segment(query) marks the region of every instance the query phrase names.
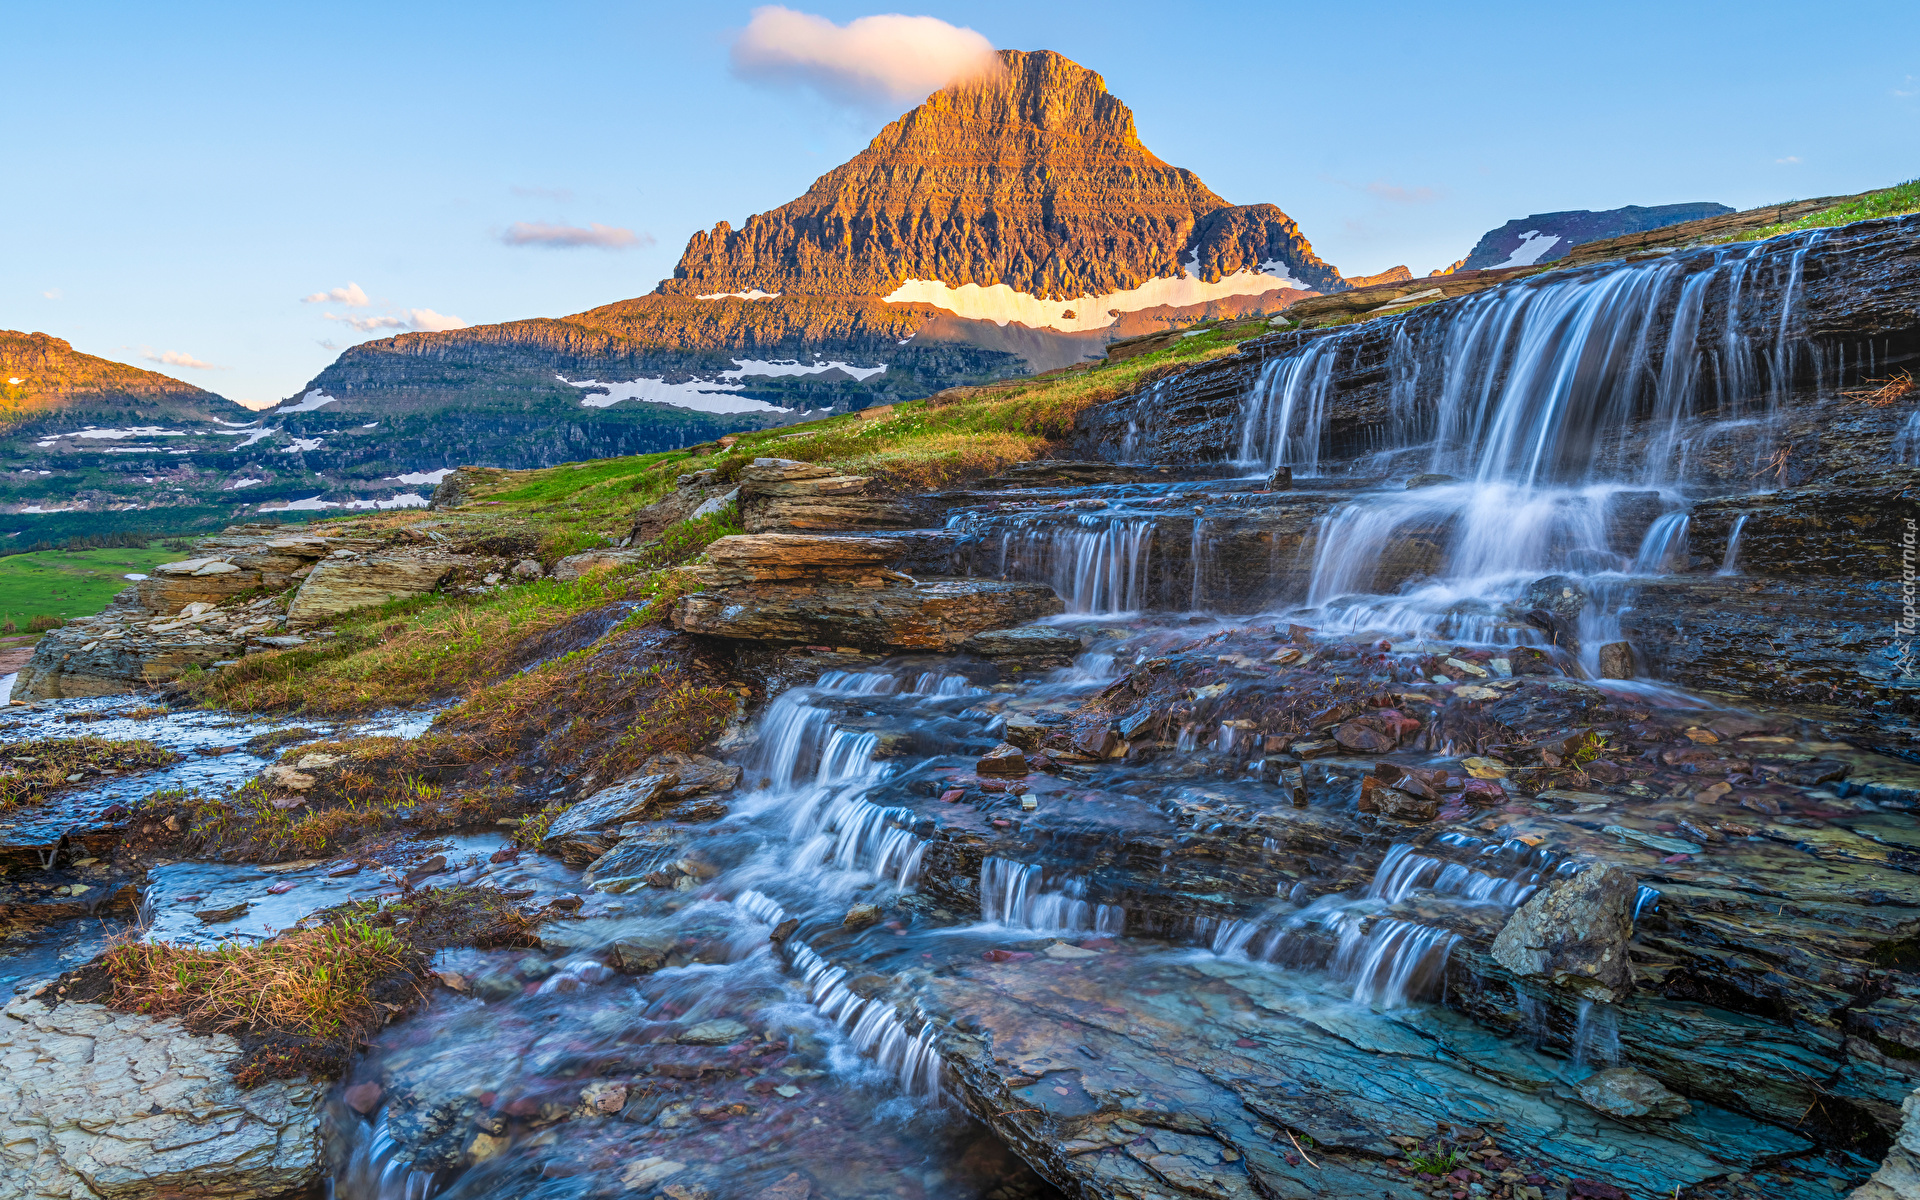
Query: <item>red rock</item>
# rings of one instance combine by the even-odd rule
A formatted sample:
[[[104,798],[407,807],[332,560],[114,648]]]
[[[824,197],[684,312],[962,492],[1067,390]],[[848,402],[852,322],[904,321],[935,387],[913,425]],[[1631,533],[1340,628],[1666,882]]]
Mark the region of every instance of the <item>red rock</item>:
[[[976,765],[976,771],[982,774],[992,774],[1016,776],[1025,776],[1030,771],[1023,751],[1009,743],[1003,743],[979,759]]]
[[[1584,1179],[1574,1179],[1570,1181],[1571,1195],[1589,1200],[1629,1200],[1628,1194],[1622,1189],[1614,1185],[1599,1181]]]
[[[1024,961],[1036,957],[1032,952],[1016,951],[1000,949],[984,951],[982,957],[985,961],[994,962],[1003,962]]]
[[[282,881],[271,885],[266,889],[269,894],[277,895],[286,893],[294,889],[298,885],[291,881]]]
[[[965,793],[960,789],[952,789],[942,793],[940,800],[946,803],[954,803],[959,801]]]
[[[378,1082],[368,1081],[347,1088],[342,1095],[343,1101],[352,1109],[363,1116],[371,1114],[378,1106],[383,1094],[383,1088]]]
[[[1343,723],[1336,727],[1333,734],[1335,742],[1343,747],[1360,753],[1383,754],[1391,751],[1397,747],[1397,737],[1374,726],[1371,722],[1352,720]]]

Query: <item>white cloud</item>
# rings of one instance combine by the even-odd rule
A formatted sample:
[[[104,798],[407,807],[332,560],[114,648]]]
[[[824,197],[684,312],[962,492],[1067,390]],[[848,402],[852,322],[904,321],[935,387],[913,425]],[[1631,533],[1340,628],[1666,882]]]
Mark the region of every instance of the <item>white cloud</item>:
[[[201,370],[221,370],[228,369],[196,358],[189,354],[171,350],[162,351],[157,353],[148,347],[143,347],[141,357],[147,361],[168,366]]]
[[[515,222],[501,236],[501,241],[511,246],[532,245],[554,248],[594,247],[604,249],[624,249],[631,246],[651,246],[656,241],[651,235],[593,222],[586,227],[540,222]]]
[[[51,300],[59,300],[63,298],[63,293],[61,289],[57,288],[42,291],[41,295],[45,298]]]
[[[1788,156],[1775,159],[1776,164],[1788,165],[1786,164],[1799,164],[1802,160],[1797,156]]]
[[[410,308],[379,316],[358,317],[328,313],[323,314],[325,319],[343,322],[359,332],[368,333],[386,330],[438,332],[466,327],[467,323],[459,317],[424,308]]]
[[[981,34],[931,17],[894,14],[860,17],[841,27],[828,19],[779,6],[758,7],[731,48],[732,73],[748,82],[808,86],[835,101],[878,107],[918,103],[930,93],[957,81],[998,72],[1002,67],[991,43]]]
[[[302,303],[334,303],[349,307],[368,307],[371,302],[362,288],[355,283],[350,282],[344,287],[339,287],[311,294],[302,298]]]

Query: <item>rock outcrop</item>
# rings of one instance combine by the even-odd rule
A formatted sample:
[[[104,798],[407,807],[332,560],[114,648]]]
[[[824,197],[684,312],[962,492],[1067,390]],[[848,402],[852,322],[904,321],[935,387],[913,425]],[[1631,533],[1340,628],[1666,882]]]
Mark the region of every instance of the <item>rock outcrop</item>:
[[[241,1088],[228,1069],[243,1053],[230,1036],[189,1034],[176,1020],[121,1013],[87,1003],[47,1004],[35,997],[20,997],[0,1013],[0,1200],[40,1200],[47,1197],[110,1197],[116,1200],[159,1200],[164,1197],[202,1196],[233,1200],[273,1197],[306,1186],[322,1175],[321,1111],[326,1085],[302,1079]]]
[[[470,556],[420,549],[361,555],[348,551],[336,552],[315,565],[299,588],[286,615],[289,624],[296,626],[312,625],[349,612],[391,601],[432,593],[454,572],[475,562]]]
[[[885,497],[868,496],[869,477],[839,475],[830,468],[784,459],[760,458],[741,470],[738,502],[743,525],[750,534],[783,530],[812,531],[913,528],[921,524],[925,506]]]
[[[953,649],[980,631],[1022,625],[1062,610],[1060,599],[1045,585],[974,579],[917,580],[889,567],[907,548],[896,539],[772,534],[723,537],[708,549],[708,564],[686,571],[701,591],[682,596],[674,608],[673,626],[687,632],[784,644],[822,644],[884,650]]]

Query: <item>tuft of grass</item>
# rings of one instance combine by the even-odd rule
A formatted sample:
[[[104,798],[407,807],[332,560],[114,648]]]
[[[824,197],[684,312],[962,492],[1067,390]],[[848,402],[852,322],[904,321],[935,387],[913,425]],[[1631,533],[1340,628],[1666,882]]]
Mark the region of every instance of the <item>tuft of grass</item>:
[[[1898,216],[1920,211],[1920,179],[1913,179],[1888,188],[1865,193],[1835,206],[1791,221],[1729,235],[1722,240],[1728,242],[1756,241],[1802,230],[1834,227],[1862,220]]]
[[[308,930],[295,930],[257,946],[230,945],[212,949],[158,942],[124,942],[108,949],[102,962],[113,982],[111,1005],[121,1010],[189,1018],[196,1027],[230,1031],[266,1026],[300,1036],[326,1038],[375,1029],[386,1017],[368,995],[373,984],[408,966],[411,949],[393,931],[362,920],[347,920]]]
[[[1443,1152],[1437,1150],[1423,1154],[1409,1154],[1408,1163],[1416,1173],[1434,1175],[1447,1175],[1465,1162],[1464,1156],[1458,1151],[1450,1149]]]
[[[145,740],[118,740],[86,736],[68,739],[40,739],[8,743],[0,748],[0,811],[35,800],[68,785],[68,777],[77,773],[91,778],[96,771],[148,770],[178,762],[181,756]]]

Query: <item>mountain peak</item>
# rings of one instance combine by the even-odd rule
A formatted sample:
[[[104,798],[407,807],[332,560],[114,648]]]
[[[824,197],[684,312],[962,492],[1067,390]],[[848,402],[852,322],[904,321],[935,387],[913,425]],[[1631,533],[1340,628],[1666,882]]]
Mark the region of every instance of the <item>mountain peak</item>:
[[[1290,218],[1269,204],[1236,209],[1189,171],[1166,163],[1141,144],[1129,106],[1110,93],[1100,75],[1052,51],[1000,51],[1003,72],[945,87],[883,129],[860,155],[816,180],[802,197],[733,228],[724,223],[694,235],[663,295],[708,296],[786,293],[886,296],[913,280],[951,287],[1004,285],[1026,300],[1059,301],[1127,292],[1153,281],[1194,276],[1209,283],[1242,268],[1290,271],[1297,287],[1339,288],[1339,275],[1316,257]]]

